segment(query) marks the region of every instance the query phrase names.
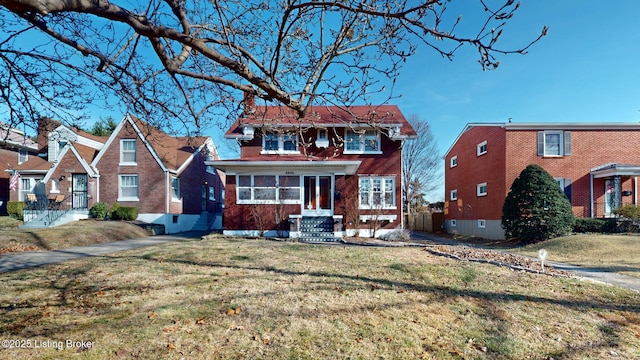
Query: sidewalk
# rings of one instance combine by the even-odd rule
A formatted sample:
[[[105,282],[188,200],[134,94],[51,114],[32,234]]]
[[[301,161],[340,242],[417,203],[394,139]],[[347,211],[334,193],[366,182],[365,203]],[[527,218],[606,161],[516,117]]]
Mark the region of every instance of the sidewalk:
[[[635,291],[640,292],[640,278],[625,275],[594,268],[588,268],[567,264],[550,261],[547,263],[553,265],[556,269],[566,271],[572,274],[576,277],[584,280],[616,286]],[[434,234],[418,232],[412,232],[412,239],[428,241],[440,245],[451,245],[456,246],[465,244],[448,239],[440,237]]]
[[[75,247],[59,250],[9,253],[0,255],[0,273],[8,272],[62,262],[86,257],[97,256],[110,253],[166,243],[171,242],[190,240],[202,236],[202,232],[189,232],[169,235],[160,235],[142,238],[117,241],[106,243]]]

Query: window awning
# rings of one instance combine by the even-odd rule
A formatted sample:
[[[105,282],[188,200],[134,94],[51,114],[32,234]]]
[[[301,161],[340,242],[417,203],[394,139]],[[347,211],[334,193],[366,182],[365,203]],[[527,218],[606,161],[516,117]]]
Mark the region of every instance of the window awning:
[[[321,172],[351,175],[355,174],[362,161],[353,160],[349,161],[331,161],[327,160],[319,161],[297,160],[291,161],[260,161],[226,160],[217,160],[215,161],[205,161],[206,165],[212,166],[228,174],[247,173],[270,172],[283,172],[288,171],[311,172]]]

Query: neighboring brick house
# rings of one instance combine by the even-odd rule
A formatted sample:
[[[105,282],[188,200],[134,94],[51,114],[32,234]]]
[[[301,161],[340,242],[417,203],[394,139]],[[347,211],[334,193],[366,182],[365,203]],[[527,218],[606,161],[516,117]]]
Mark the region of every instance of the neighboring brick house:
[[[15,173],[15,167],[27,161],[31,157],[37,156],[38,148],[37,143],[26,136],[25,133],[6,124],[0,122],[0,165],[3,171],[0,171],[0,215],[7,215],[7,203],[10,198],[10,182]],[[20,181],[18,175],[13,179],[17,182]]]
[[[344,110],[331,106],[317,106],[309,109],[307,117],[300,119],[289,108],[276,106],[254,107],[250,98],[245,104],[245,112],[225,134],[226,138],[239,141],[240,147],[240,159],[206,162],[226,172],[226,191],[224,225],[224,233],[229,235],[289,237],[312,241],[329,241],[345,236],[382,236],[403,226],[401,183],[402,142],[416,136],[415,132],[397,107],[390,105],[376,106],[355,106]]]
[[[640,124],[633,123],[468,123],[445,155],[445,229],[450,233],[496,239],[504,239],[504,231],[501,226],[502,206],[511,185],[525,167],[530,164],[540,165],[555,178],[571,202],[574,214],[578,217],[610,217],[615,209],[625,204],[638,204],[637,178],[640,174],[640,163],[638,147],[640,143]]]
[[[109,137],[97,137],[82,131],[61,125],[55,121],[44,119],[39,125],[39,143],[42,148],[40,156],[15,168],[22,175],[37,172],[37,185],[29,189],[22,189],[12,196],[12,200],[25,201],[24,193],[36,193],[39,203],[49,204],[59,195],[64,196],[63,207],[69,209],[88,210],[97,202],[137,207],[140,221],[163,225],[168,233],[172,233],[194,229],[211,229],[221,227],[221,200],[224,184],[220,174],[214,169],[205,165],[204,161],[218,158],[215,146],[210,137],[172,137],[127,114]]]

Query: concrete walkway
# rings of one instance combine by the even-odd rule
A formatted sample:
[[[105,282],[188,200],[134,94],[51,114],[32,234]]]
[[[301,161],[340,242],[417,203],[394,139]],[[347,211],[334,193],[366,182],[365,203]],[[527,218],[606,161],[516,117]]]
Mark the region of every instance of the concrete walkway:
[[[110,253],[166,243],[180,241],[190,240],[201,237],[204,234],[200,232],[188,232],[179,234],[165,235],[160,235],[143,238],[124,240],[98,244],[68,248],[59,250],[7,253],[0,255],[0,273],[8,272],[37,267],[86,257],[97,256]]]
[[[546,262],[557,269],[569,272],[575,277],[584,280],[616,286],[635,291],[640,292],[640,278],[629,276],[595,268],[588,268],[567,264],[550,261]],[[452,246],[462,245],[473,246],[467,244],[456,242],[450,239],[443,238],[433,234],[418,232],[412,232],[412,239],[425,241],[441,245],[454,245]]]

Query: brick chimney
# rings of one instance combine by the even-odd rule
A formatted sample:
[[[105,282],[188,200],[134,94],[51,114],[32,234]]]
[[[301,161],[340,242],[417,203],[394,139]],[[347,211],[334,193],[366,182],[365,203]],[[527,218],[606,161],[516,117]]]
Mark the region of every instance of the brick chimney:
[[[244,114],[251,114],[255,113],[255,98],[254,94],[247,91],[244,91],[244,97],[243,101],[244,109]]]

